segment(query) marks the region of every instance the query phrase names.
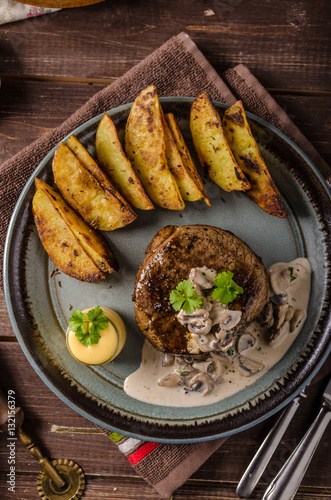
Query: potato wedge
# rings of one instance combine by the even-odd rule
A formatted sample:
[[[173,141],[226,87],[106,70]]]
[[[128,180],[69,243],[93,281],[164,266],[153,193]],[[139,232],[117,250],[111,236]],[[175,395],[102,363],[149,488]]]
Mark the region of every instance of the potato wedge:
[[[155,207],[147,195],[140,181],[129,160],[125,155],[114,124],[110,117],[105,113],[98,127],[96,135],[96,151],[99,163],[101,167],[105,172],[116,188],[130,204],[136,208],[143,210],[150,210]]]
[[[172,112],[165,115],[164,131],[165,135],[166,153],[169,168],[175,179],[179,187],[180,192],[184,200],[192,201],[203,200],[211,207],[211,204],[200,176],[194,163],[190,153],[176,119]]]
[[[206,92],[202,92],[195,100],[192,105],[190,116],[190,127],[194,143],[199,159],[207,174],[216,184],[226,191],[231,191],[235,190],[244,191],[250,188],[250,185],[237,163],[225,137],[220,118],[209,97]]]
[[[53,172],[55,182],[64,198],[83,218],[88,223],[96,229],[110,231],[124,226],[134,221],[137,217],[130,206],[116,190],[112,186],[110,182],[95,163],[95,166],[99,169],[98,178],[87,169],[83,165],[69,147],[61,143],[55,153],[53,161]]]
[[[161,108],[158,97],[156,87],[152,85],[139,94],[132,106],[128,119],[125,133],[126,153],[140,179],[143,186],[148,195],[155,204],[166,209],[176,210],[180,210],[184,209],[185,205],[176,182],[171,173],[168,166],[165,151],[165,144],[161,113]]]
[[[223,118],[224,133],[233,152],[237,162],[243,172],[249,181],[252,188],[244,193],[267,213],[282,218],[287,217],[287,212],[279,191],[270,174],[251,131],[242,102],[238,101],[225,111]]]
[[[108,177],[94,160],[91,156],[86,149],[74,135],[71,135],[67,141],[66,144],[77,157],[80,162],[99,183],[103,189],[107,190],[111,193],[117,198],[125,205],[130,207],[127,201],[114,186]]]
[[[53,204],[47,193],[43,189],[38,188],[33,198],[32,208],[34,218],[39,236],[43,246],[49,256],[55,265],[64,273],[79,280],[87,282],[97,282],[105,278],[105,274],[98,268],[90,257],[85,252],[77,239],[69,228],[65,221]]]
[[[35,183],[37,189],[42,189],[49,198],[51,202],[60,215],[64,220],[86,253],[101,271],[111,273],[114,271],[118,270],[118,264],[113,254],[102,235],[94,230],[69,206],[58,192],[45,182],[36,178]]]

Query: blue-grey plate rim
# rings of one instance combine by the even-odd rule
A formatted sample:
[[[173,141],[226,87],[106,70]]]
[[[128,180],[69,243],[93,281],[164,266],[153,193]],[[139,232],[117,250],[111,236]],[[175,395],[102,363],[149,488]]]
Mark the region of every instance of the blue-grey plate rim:
[[[331,351],[331,342],[325,349],[323,354],[315,365],[305,377],[301,384],[295,388],[291,394],[280,402],[277,406],[247,423],[236,428],[223,432],[199,437],[179,438],[154,436],[128,431],[112,425],[108,425],[103,421],[93,416],[68,398],[56,387],[46,373],[42,371],[31,354],[28,346],[24,341],[16,321],[11,298],[8,268],[10,255],[10,247],[16,220],[19,209],[36,176],[40,173],[44,166],[53,157],[58,144],[45,156],[28,180],[19,197],[13,212],[8,229],[4,250],[4,285],[5,297],[10,319],[17,338],[24,353],[33,368],[48,387],[67,405],[92,422],[111,431],[124,435],[150,441],[164,443],[187,443],[208,441],[229,436],[245,430],[267,419],[285,407],[292,400],[310,383],[325,361]],[[309,167],[322,186],[330,201],[331,192],[321,173],[308,157],[295,143],[282,132],[272,125],[251,113],[247,112],[248,118],[266,129],[271,131],[289,146]],[[100,114],[89,120],[70,132],[61,142],[67,140],[71,134],[77,134],[86,128],[101,120],[103,113]],[[193,102],[194,98],[190,97],[162,97],[160,102]],[[106,112],[119,113],[132,107],[132,102],[112,109]],[[216,101],[215,105],[226,110],[228,105]],[[331,318],[329,317],[326,328],[331,329]]]

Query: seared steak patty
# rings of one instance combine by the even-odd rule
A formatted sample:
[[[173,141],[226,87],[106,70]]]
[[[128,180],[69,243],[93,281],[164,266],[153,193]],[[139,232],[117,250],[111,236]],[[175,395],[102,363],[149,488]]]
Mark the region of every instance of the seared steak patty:
[[[198,346],[193,349],[189,341],[191,335],[186,326],[180,324],[177,318],[178,313],[172,307],[169,300],[170,292],[175,289],[179,282],[188,278],[191,269],[205,266],[214,270],[218,273],[229,270],[234,273],[234,281],[243,288],[243,293],[227,306],[229,309],[242,310],[242,316],[239,324],[235,327],[237,332],[257,317],[267,301],[268,295],[268,282],[266,272],[261,260],[244,242],[230,232],[213,226],[193,225],[185,226],[167,226],[163,228],[156,234],[147,248],[145,258],[137,273],[133,297],[136,318],[139,328],[157,350],[177,354],[197,354],[201,352]]]

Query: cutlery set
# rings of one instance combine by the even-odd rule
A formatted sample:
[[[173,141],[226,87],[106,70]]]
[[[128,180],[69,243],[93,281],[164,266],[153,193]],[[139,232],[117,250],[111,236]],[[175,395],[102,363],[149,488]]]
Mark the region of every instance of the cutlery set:
[[[317,416],[296,448],[276,476],[272,481],[265,492],[261,500],[292,500],[295,496],[311,460],[326,428],[331,419],[331,379],[330,379],[323,394],[321,404]],[[267,466],[299,406],[301,399],[307,397],[303,390],[287,407],[283,412],[280,417],[263,442],[249,465],[239,483],[236,491],[239,498],[249,498]]]

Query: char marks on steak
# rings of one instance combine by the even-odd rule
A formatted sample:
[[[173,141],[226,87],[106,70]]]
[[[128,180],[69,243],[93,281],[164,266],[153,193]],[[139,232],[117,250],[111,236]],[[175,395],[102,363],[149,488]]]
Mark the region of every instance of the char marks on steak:
[[[177,319],[178,312],[174,311],[169,300],[170,293],[182,280],[187,279],[192,268],[205,266],[214,270],[218,273],[229,270],[234,273],[234,281],[243,288],[243,294],[237,296],[236,300],[230,303],[227,308],[243,311],[240,323],[236,326],[236,331],[240,330],[258,316],[267,301],[268,295],[268,281],[265,268],[260,258],[242,241],[230,232],[212,226],[194,225],[184,226],[167,226],[158,231],[147,248],[145,258],[137,273],[133,297],[136,318],[139,328],[156,349],[165,352],[180,354],[197,354],[201,352],[198,346],[192,347],[190,342],[191,334]]]

